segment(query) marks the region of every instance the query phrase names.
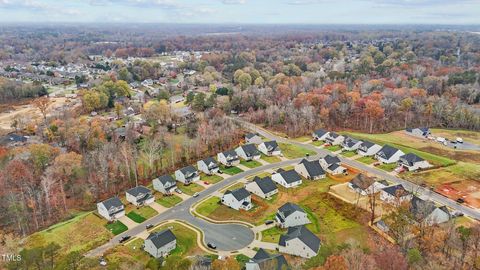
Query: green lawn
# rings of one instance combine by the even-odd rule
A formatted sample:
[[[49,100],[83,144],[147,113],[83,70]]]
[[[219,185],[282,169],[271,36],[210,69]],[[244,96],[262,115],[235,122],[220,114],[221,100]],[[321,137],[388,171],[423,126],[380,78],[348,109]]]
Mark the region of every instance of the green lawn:
[[[240,264],[241,269],[244,269],[245,267],[245,265],[248,261],[249,263],[250,258],[247,256],[243,254],[240,254],[235,256],[236,261]]]
[[[169,196],[163,196],[157,199],[156,202],[161,205],[168,208],[172,207],[176,205],[182,201],[182,199],[176,195],[171,195]]]
[[[281,159],[279,157],[275,156],[267,156],[262,154],[262,159],[267,162],[270,163],[276,163],[281,161]]]
[[[197,233],[184,225],[180,223],[169,223],[171,224],[166,224],[157,228],[152,231],[161,231],[166,229],[170,229],[176,237],[177,245],[175,249],[169,255],[177,255],[184,256],[195,253],[196,250],[198,250],[197,239]]]
[[[332,146],[328,146],[323,149],[325,149],[330,150],[328,151],[335,152],[340,150],[343,148],[339,145],[330,145]]]
[[[141,223],[145,221],[146,219],[136,212],[134,211],[132,211],[128,213],[127,212],[126,216],[129,217],[129,218],[137,223]]]
[[[124,245],[132,249],[137,249],[141,248],[144,243],[144,240],[140,238],[135,238],[137,239],[134,239],[130,241],[126,244]]]
[[[325,144],[325,142],[321,140],[317,140],[319,141],[312,141],[311,144],[317,146],[321,146]]]
[[[372,157],[364,156],[362,157],[361,157],[355,160],[366,164],[372,164],[376,162],[377,160]]]
[[[298,142],[306,142],[313,139],[312,138],[311,136],[306,136],[307,135],[299,137],[291,139]]]
[[[195,183],[193,183],[189,185],[184,185],[182,184],[178,185],[178,188],[184,192],[186,194],[191,196],[197,192],[204,190],[204,187],[201,186]]]
[[[217,209],[220,205],[220,198],[216,197],[211,197],[201,203],[197,206],[196,211],[200,214],[204,216],[208,216],[209,215]]]
[[[352,157],[358,154],[354,151],[345,151],[340,154],[343,156],[348,157]]]
[[[115,235],[117,235],[123,232],[128,230],[128,227],[121,222],[117,220],[117,221],[110,223],[105,225],[106,228]]]
[[[258,161],[254,160],[248,161],[243,160],[239,163],[242,165],[252,169],[253,168],[254,168],[262,166],[262,165],[263,164]]]
[[[376,167],[379,168],[388,172],[390,172],[394,170],[394,169],[398,167],[399,166],[395,163],[390,163],[392,164],[380,164],[380,165]]]
[[[219,182],[223,180],[224,179],[220,176],[216,175],[210,175],[202,174],[201,177],[201,181],[205,181],[209,183],[210,184],[214,184]]]
[[[230,175],[235,175],[239,173],[243,172],[243,170],[239,168],[234,166],[230,167],[226,167],[223,165],[221,165],[220,168],[223,173]]]
[[[278,143],[279,146],[282,151],[283,155],[287,158],[291,159],[304,157],[307,155],[305,154],[313,155],[316,153],[315,152],[311,150],[309,150],[305,148],[290,144],[282,143]]]
[[[286,233],[286,230],[283,230],[276,226],[269,229],[262,231],[262,240],[263,242],[278,243],[281,235]]]

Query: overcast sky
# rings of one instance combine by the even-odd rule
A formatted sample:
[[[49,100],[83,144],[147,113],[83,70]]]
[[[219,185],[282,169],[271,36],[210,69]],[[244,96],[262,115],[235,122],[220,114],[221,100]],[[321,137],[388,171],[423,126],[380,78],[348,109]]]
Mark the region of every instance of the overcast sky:
[[[0,22],[145,22],[152,23],[156,22],[167,23],[242,23],[269,24],[273,23],[298,24],[480,24],[480,0],[0,0]]]

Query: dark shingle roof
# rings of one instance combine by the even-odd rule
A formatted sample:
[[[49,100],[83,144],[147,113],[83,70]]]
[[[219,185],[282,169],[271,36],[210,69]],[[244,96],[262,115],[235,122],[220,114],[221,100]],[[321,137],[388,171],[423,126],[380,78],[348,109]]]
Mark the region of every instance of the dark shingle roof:
[[[256,176],[253,181],[257,184],[264,194],[270,193],[271,192],[277,189],[276,185],[275,184],[269,176],[262,178]]]
[[[279,245],[281,246],[285,246],[287,241],[297,238],[315,252],[318,252],[321,242],[319,238],[310,231],[304,226],[298,226],[294,227],[290,227],[286,235],[282,235],[280,238]]]
[[[216,160],[211,157],[208,157],[202,160],[211,170],[211,168],[215,168],[219,166],[218,165],[216,161]]]
[[[291,183],[296,182],[301,180],[301,178],[299,174],[294,170],[283,171],[279,172],[280,169],[277,171],[287,183]]]
[[[358,143],[359,142],[361,141],[348,137],[344,140],[344,145],[346,145],[348,147],[352,147]]]
[[[316,130],[313,132],[317,137],[321,137],[328,133],[328,131],[324,129],[320,129]]]
[[[236,159],[238,158],[238,154],[233,150],[230,150],[223,152],[223,155],[228,159]]]
[[[337,163],[340,163],[341,162],[339,158],[336,156],[331,155],[327,155],[323,158],[328,165],[329,165]]]
[[[166,174],[168,175],[163,175],[159,177],[158,178],[159,181],[164,185],[168,184],[166,183],[170,183],[172,184],[176,183],[175,179],[170,175]]]
[[[350,182],[353,186],[361,189],[364,190],[368,188],[373,184],[375,183],[375,178],[367,176],[361,173],[360,173],[351,180]]]
[[[257,134],[253,133],[249,133],[244,136],[248,139],[250,139],[256,136],[260,136]]]
[[[340,135],[334,132],[330,132],[328,136],[331,138],[335,139],[336,138],[339,136],[340,136]]]
[[[398,149],[393,147],[389,145],[384,145],[377,154],[378,155],[383,158],[385,159],[389,159],[398,151],[399,151]]]
[[[162,247],[171,242],[175,240],[176,238],[172,231],[169,229],[168,229],[158,232],[151,233],[147,238],[147,240],[151,240],[154,245],[157,249]]]
[[[195,174],[197,173],[197,169],[194,167],[190,165],[185,167],[180,169],[180,170],[184,175],[188,177],[190,175]]]
[[[226,191],[225,194],[232,194],[238,202],[250,196],[250,193],[243,187],[231,191],[229,190]]]
[[[434,210],[438,208],[450,215],[449,210],[445,207],[438,207],[431,201],[422,200],[416,196],[413,196],[411,202],[410,210],[412,214],[414,219],[418,221],[422,220],[429,216]]]
[[[259,154],[259,152],[255,146],[254,144],[245,144],[247,145],[242,145],[241,147],[247,156],[254,156]]]
[[[278,209],[279,212],[283,213],[283,216],[286,217],[297,211],[304,213],[306,212],[301,208],[301,207],[296,204],[288,202],[287,202]]]
[[[318,161],[309,161],[305,159],[304,159],[299,163],[302,163],[305,167],[309,175],[312,177],[323,175],[325,174],[324,170],[323,170]]]
[[[335,164],[331,164],[328,168],[328,170],[333,171],[340,167],[341,167],[341,165],[337,163],[333,163]]]
[[[404,185],[399,184],[398,185],[390,186],[383,189],[383,191],[384,191],[393,196],[402,196],[407,195],[410,193],[402,186]]]
[[[115,207],[114,208],[123,206],[122,202],[121,201],[118,197],[112,197],[102,202],[102,203],[105,207],[108,210],[113,207]]]
[[[264,142],[264,144],[266,147],[268,151],[275,151],[279,150],[279,147],[276,141],[274,140],[272,141]]]
[[[289,269],[288,264],[284,256],[280,254],[270,254],[264,250],[260,248],[253,258],[251,260],[252,262],[257,263],[262,270],[280,270]],[[271,260],[274,260],[273,264],[272,264]]]
[[[376,145],[376,144],[369,141],[363,141],[361,145],[360,146],[361,149],[367,150],[373,146]]]
[[[408,154],[401,156],[400,159],[402,162],[403,163],[410,166],[413,166],[414,163],[424,161],[424,159],[420,157],[413,153],[408,153]]]
[[[147,194],[152,192],[147,188],[143,186],[138,186],[133,188],[132,188],[126,191],[128,193],[134,196],[138,196],[140,194]]]

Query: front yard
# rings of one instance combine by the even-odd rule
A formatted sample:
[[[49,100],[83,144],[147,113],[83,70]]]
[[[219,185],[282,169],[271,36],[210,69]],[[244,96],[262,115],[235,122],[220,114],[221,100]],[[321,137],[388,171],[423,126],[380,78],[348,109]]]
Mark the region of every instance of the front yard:
[[[117,235],[123,232],[128,230],[128,227],[121,222],[117,220],[117,221],[110,223],[106,224],[105,226],[112,234]]]
[[[239,163],[242,165],[251,169],[254,168],[262,166],[262,165],[263,164],[258,161],[254,160],[248,161],[243,160]]]
[[[379,168],[385,171],[390,172],[394,170],[394,169],[398,167],[398,164],[396,163],[392,163],[390,164],[380,164],[380,165],[376,167]]]
[[[354,151],[344,151],[340,153],[342,154],[341,155],[345,157],[352,157],[358,154]]]
[[[158,214],[158,212],[149,206],[146,205],[141,207],[137,208],[132,207],[129,205],[126,210],[127,214],[125,215],[137,223],[141,223],[150,218]]]
[[[243,172],[243,170],[239,168],[234,166],[230,167],[226,167],[223,165],[221,165],[220,168],[223,173],[230,175],[235,175],[239,173]]]
[[[156,200],[157,203],[163,206],[168,208],[172,207],[176,205],[182,201],[182,199],[176,195],[173,194],[169,196],[162,196]]]
[[[320,140],[316,141],[312,141],[311,144],[315,146],[319,146],[317,147],[322,146],[326,143],[324,141]]]
[[[197,244],[197,232],[196,232],[182,224],[177,222],[174,223],[166,224],[155,229],[151,232],[163,231],[161,230],[170,229],[176,237],[177,243],[176,248],[169,255],[175,255],[186,256],[200,253],[200,250]]]
[[[363,163],[364,163],[368,165],[372,164],[378,161],[372,157],[366,156],[362,156],[364,157],[361,157],[355,160]]]
[[[298,146],[290,144],[282,143],[278,143],[279,146],[282,152],[285,157],[291,159],[304,157],[308,154],[311,155],[315,155],[315,152],[311,150]]]
[[[269,229],[262,231],[262,240],[263,242],[278,243],[281,235],[286,233],[286,230],[284,230],[276,226]]]
[[[197,208],[196,207],[196,212],[199,212],[197,213],[204,216],[208,216],[212,213],[221,205],[220,202],[220,198],[216,197],[211,197],[199,204]]]
[[[342,149],[343,148],[339,145],[331,145],[324,148],[325,149],[326,149],[332,152],[336,152]]]
[[[276,163],[281,161],[281,159],[279,157],[275,156],[267,156],[262,154],[262,159],[267,162],[270,163]]]
[[[210,175],[202,174],[201,177],[201,181],[208,182],[210,184],[214,184],[219,182],[223,180],[223,178],[221,176],[217,175]]]
[[[188,185],[179,184],[178,187],[182,192],[190,196],[192,196],[197,192],[199,192],[205,189],[201,186],[195,183],[190,183],[192,184]]]

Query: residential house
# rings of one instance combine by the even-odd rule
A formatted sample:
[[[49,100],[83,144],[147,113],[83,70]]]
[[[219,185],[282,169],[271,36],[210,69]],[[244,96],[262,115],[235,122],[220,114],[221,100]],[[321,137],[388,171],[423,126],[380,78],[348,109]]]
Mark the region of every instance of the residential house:
[[[334,132],[329,132],[329,133],[325,140],[326,142],[332,145],[340,145],[342,144],[344,140],[344,136],[338,134]]]
[[[337,163],[335,163],[326,168],[326,172],[332,175],[346,174],[347,173],[347,169],[339,164]]]
[[[216,162],[214,158],[210,157],[206,158],[197,162],[197,166],[199,170],[199,171],[203,172],[208,175],[212,175],[216,173],[218,173],[219,169],[218,163]]]
[[[175,176],[176,180],[188,185],[189,184],[196,181],[200,180],[200,176],[199,173],[196,168],[191,165],[175,171]]]
[[[401,156],[405,155],[404,154],[401,150],[398,149],[388,145],[384,145],[375,155],[376,159],[381,162],[384,163],[388,164],[398,162]]]
[[[143,186],[137,186],[126,191],[126,199],[131,203],[136,206],[139,206],[148,204],[153,203],[155,198],[152,194],[151,190]]]
[[[299,174],[307,179],[312,180],[316,180],[321,179],[326,177],[326,173],[325,172],[322,168],[318,160],[308,161],[310,160],[302,159],[302,161],[296,165],[295,166],[295,171]]]
[[[287,202],[279,208],[276,214],[275,218],[280,227],[283,228],[293,227],[308,224],[312,222],[308,218],[307,213],[299,206],[293,203]]]
[[[284,256],[280,254],[270,254],[263,249],[261,247],[257,252],[254,257],[249,260],[245,265],[245,270],[286,270],[290,269],[290,268]]]
[[[427,137],[431,135],[431,132],[429,128],[427,127],[421,127],[417,128],[407,128],[406,131],[408,133],[416,136]]]
[[[323,129],[317,129],[319,130],[315,130],[312,134],[312,140],[315,141],[325,141],[327,137],[329,134],[329,132]]]
[[[302,179],[300,176],[294,169],[286,171],[282,169],[280,169],[275,172],[277,173],[272,174],[272,180],[278,184],[286,188],[289,188],[301,185],[302,183]]]
[[[329,155],[324,156],[323,158],[319,159],[319,163],[324,170],[333,164],[339,164],[341,163],[340,159],[336,156],[328,154]]]
[[[158,232],[154,232],[149,235],[144,242],[144,250],[148,253],[155,258],[165,257],[169,255],[171,251],[173,251],[176,247],[177,242],[176,237],[170,229],[166,229]]]
[[[370,177],[364,174],[360,173],[351,180],[348,184],[349,187],[356,192],[361,194],[362,195],[366,196],[366,195],[379,192],[382,188],[386,188],[382,182],[377,182],[375,178],[374,177]]]
[[[253,133],[249,133],[245,135],[245,140],[246,144],[257,144],[257,145],[262,143],[263,141],[259,134]]]
[[[246,145],[242,145],[235,149],[235,151],[238,155],[238,156],[247,161],[256,160],[260,159],[261,158],[261,154],[260,153],[257,149],[254,144],[244,144]]]
[[[264,199],[269,198],[278,193],[278,190],[275,184],[269,176],[262,178],[261,178],[257,176],[252,181],[246,184],[245,189],[251,193],[252,193]]]
[[[217,158],[219,162],[225,166],[229,167],[238,165],[240,162],[238,154],[233,150],[229,150],[231,151],[227,151],[220,153],[217,154]]]
[[[423,200],[417,197],[418,196],[413,196],[410,202],[411,206],[410,207],[410,211],[414,220],[419,223],[424,222],[429,225],[440,224],[449,221],[451,217],[450,213],[445,206],[437,206],[434,202],[430,201]]]
[[[222,197],[221,202],[225,205],[233,209],[238,210],[242,209],[247,211],[251,209],[252,208],[251,197],[250,193],[244,188],[243,187],[230,191],[232,190],[227,190]]]
[[[342,144],[343,150],[348,151],[355,151],[362,145],[362,141],[354,139],[350,137],[345,137],[345,138]]]
[[[321,243],[320,239],[303,225],[302,226],[290,227],[286,234],[281,236],[279,242],[279,251],[283,253],[289,254],[306,258],[310,258],[316,256],[319,250]]]
[[[381,148],[382,150],[382,146],[379,145],[371,142],[369,141],[363,141],[357,150],[357,152],[359,155],[366,156],[374,156]]]
[[[399,158],[398,163],[401,167],[402,166],[410,171],[415,171],[419,169],[425,169],[431,167],[430,163],[422,158],[413,153],[409,153],[405,155],[404,155]]]
[[[168,195],[172,194],[173,192],[176,188],[176,182],[174,178],[170,175],[167,174],[159,177],[153,180],[153,188],[163,194]]]
[[[125,209],[123,204],[119,198],[117,197],[113,197],[97,204],[97,209],[99,214],[109,221],[112,221],[117,219],[125,215]]]
[[[268,156],[280,156],[281,154],[281,150],[276,141],[275,140],[271,140],[273,141],[263,142],[258,146],[258,150],[264,154]]]
[[[402,203],[411,200],[413,195],[404,188],[403,185],[399,184],[398,185],[390,186],[387,187],[382,189],[380,195],[380,199],[383,201],[390,203]]]

